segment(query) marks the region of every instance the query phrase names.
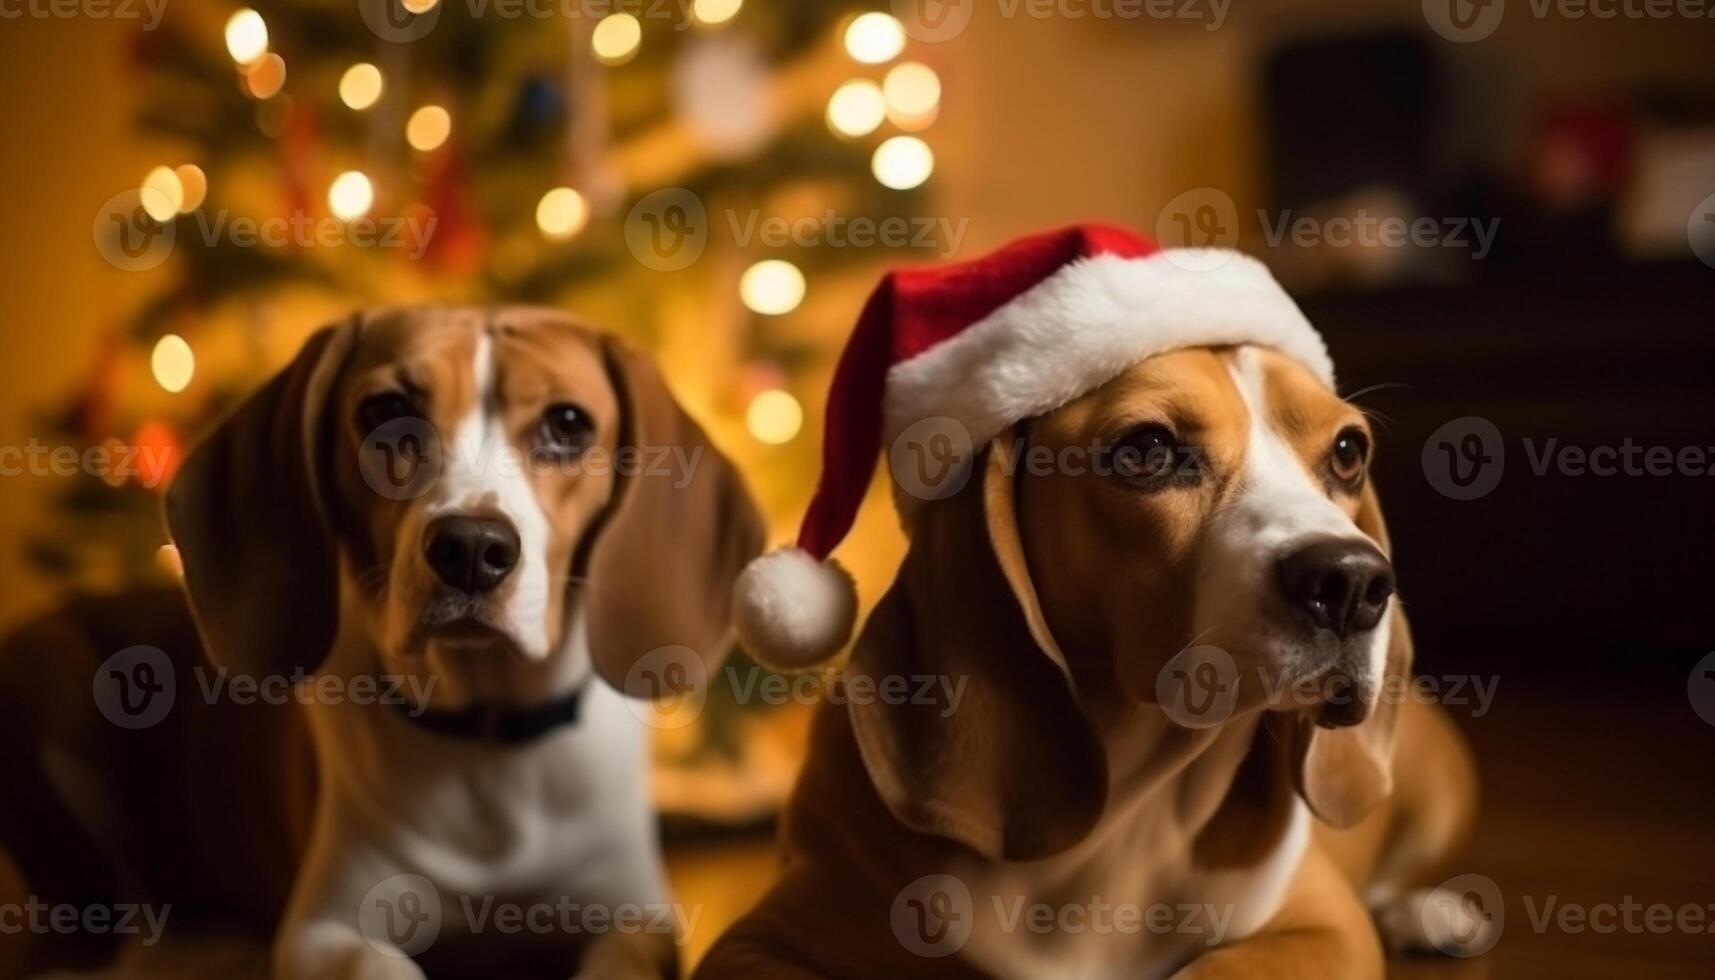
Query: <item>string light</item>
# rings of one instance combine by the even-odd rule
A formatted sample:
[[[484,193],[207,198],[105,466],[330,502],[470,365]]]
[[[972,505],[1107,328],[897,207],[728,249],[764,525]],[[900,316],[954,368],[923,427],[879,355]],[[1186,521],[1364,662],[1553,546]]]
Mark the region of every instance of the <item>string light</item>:
[[[882,185],[895,190],[907,190],[921,185],[933,173],[934,161],[932,150],[920,139],[913,136],[895,136],[879,144],[872,158],[872,173]]]
[[[450,114],[443,107],[436,105],[425,105],[412,114],[407,123],[406,134],[407,141],[414,149],[424,152],[432,151],[442,145],[450,134],[451,123]]]
[[[891,60],[903,50],[906,38],[903,28],[898,20],[886,13],[873,12],[860,15],[848,26],[844,36],[845,48],[850,56],[861,63],[870,64],[881,64]]]
[[[830,98],[827,108],[827,123],[835,133],[849,137],[860,137],[870,133],[880,126],[886,116],[888,107],[881,88],[870,80],[852,80],[841,85]]]
[[[368,63],[357,63],[348,68],[340,79],[338,90],[341,101],[352,110],[363,111],[378,102],[384,88],[383,76],[375,65]]]
[[[344,172],[337,176],[330,186],[328,193],[328,204],[333,215],[342,220],[353,220],[367,213],[373,203],[373,187],[368,177],[360,171],[353,170]]]
[[[225,27],[225,40],[228,52],[238,65],[247,65],[263,55],[267,50],[269,39],[266,23],[258,12],[249,8],[241,8],[227,20]]]
[[[794,396],[780,388],[760,392],[750,403],[746,412],[746,423],[749,431],[758,441],[771,445],[779,445],[791,441],[801,430],[804,416],[802,406]]]
[[[402,0],[402,6],[408,12],[415,15],[425,13],[437,6],[438,0]]]
[[[641,42],[641,24],[637,17],[628,13],[616,13],[604,17],[595,27],[591,37],[592,48],[597,58],[604,64],[613,65],[623,64],[635,56]]]
[[[180,205],[180,213],[190,212],[201,206],[206,197],[208,187],[206,175],[201,168],[194,164],[183,164],[173,170],[181,186],[183,199]]]
[[[784,260],[772,259],[758,262],[751,266],[742,274],[739,285],[740,297],[745,306],[756,313],[768,315],[781,315],[790,312],[801,304],[806,292],[806,282],[803,273],[793,264]]]
[[[925,64],[907,61],[892,68],[885,77],[882,87],[886,103],[888,118],[903,128],[919,128],[934,118],[941,95],[941,83],[935,72]]]
[[[280,92],[286,82],[286,65],[282,57],[275,53],[270,52],[264,54],[249,64],[244,71],[246,86],[252,96],[262,100],[270,99]]]
[[[146,213],[157,222],[164,224],[181,211],[185,199],[184,186],[174,169],[160,165],[148,172],[141,184],[140,201]]]
[[[698,23],[707,26],[714,26],[725,22],[736,16],[742,7],[743,0],[694,0],[691,11],[693,19]]]
[[[189,344],[177,334],[166,334],[157,341],[151,353],[151,369],[154,379],[164,390],[175,394],[184,391],[191,381],[195,370],[195,356]]]
[[[541,232],[551,239],[561,240],[569,238],[581,231],[587,222],[589,211],[588,206],[581,194],[569,187],[557,187],[547,192],[539,201],[536,212],[536,221]]]

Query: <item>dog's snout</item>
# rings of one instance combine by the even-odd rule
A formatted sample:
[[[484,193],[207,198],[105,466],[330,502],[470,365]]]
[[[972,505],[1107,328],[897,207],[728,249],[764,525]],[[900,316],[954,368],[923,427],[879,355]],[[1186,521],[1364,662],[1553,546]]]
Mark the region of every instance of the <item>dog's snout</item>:
[[[1291,606],[1307,615],[1316,627],[1329,629],[1341,638],[1373,628],[1378,624],[1395,587],[1392,569],[1386,557],[1370,543],[1341,538],[1324,538],[1299,548],[1277,562],[1277,579],[1282,595]]]
[[[518,564],[521,552],[520,534],[510,522],[497,518],[454,515],[436,518],[425,528],[424,547],[427,562],[443,583],[452,588],[473,595],[491,591],[503,582]]]

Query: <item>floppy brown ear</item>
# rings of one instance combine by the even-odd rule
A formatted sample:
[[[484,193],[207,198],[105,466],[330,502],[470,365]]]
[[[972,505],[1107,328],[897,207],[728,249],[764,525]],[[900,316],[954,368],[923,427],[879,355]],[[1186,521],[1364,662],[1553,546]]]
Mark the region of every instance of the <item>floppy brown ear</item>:
[[[1389,634],[1383,678],[1377,680],[1380,695],[1363,722],[1345,729],[1321,729],[1305,716],[1295,717],[1293,745],[1296,762],[1295,776],[1299,792],[1317,817],[1335,826],[1351,826],[1362,819],[1392,792],[1392,765],[1397,721],[1402,699],[1399,695],[1410,678],[1413,653],[1408,626],[1397,596],[1388,618]],[[1355,523],[1385,552],[1391,555],[1391,547],[1372,480],[1363,492]]]
[[[1060,852],[1088,835],[1107,800],[1106,756],[1075,695],[1041,619],[1013,512],[1013,481],[993,445],[972,463],[985,478],[971,481],[955,496],[926,504],[916,520],[912,542],[895,583],[873,613],[854,650],[846,683],[881,692],[889,678],[903,678],[906,692],[919,691],[922,678],[933,677],[942,696],[934,699],[851,697],[849,710],[856,741],[872,782],[894,815],[913,830],[952,838],[990,859],[1030,860]],[[945,695],[949,688],[961,692],[956,701]]]
[[[338,558],[323,494],[334,431],[326,406],[360,327],[355,319],[317,331],[305,344],[294,361],[208,433],[189,454],[165,494],[165,519],[182,561],[184,585],[208,655],[215,663],[251,675],[276,675],[317,668],[332,644],[338,617]]]
[[[664,647],[690,647],[711,671],[730,647],[731,586],[743,567],[762,550],[765,527],[738,472],[674,400],[653,361],[612,338],[603,338],[604,359],[619,398],[622,422],[615,462],[616,486],[600,525],[592,530],[577,573],[588,580],[585,596],[589,646],[596,668],[608,682],[636,697],[650,697],[656,692],[628,676],[639,659]]]

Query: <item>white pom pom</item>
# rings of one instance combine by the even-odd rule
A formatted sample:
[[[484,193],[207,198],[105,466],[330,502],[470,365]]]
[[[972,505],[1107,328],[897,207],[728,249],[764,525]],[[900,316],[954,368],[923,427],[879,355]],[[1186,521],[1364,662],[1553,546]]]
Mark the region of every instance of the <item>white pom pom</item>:
[[[850,639],[856,615],[856,586],[846,570],[831,561],[823,563],[799,548],[784,548],[751,561],[734,585],[733,617],[740,642],[751,655],[765,664],[788,669],[810,667],[837,654]]]

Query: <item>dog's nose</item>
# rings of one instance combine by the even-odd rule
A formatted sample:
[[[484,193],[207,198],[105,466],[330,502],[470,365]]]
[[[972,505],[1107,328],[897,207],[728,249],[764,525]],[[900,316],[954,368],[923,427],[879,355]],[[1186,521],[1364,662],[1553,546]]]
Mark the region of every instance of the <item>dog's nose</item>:
[[[447,586],[472,595],[492,590],[505,580],[518,563],[521,549],[519,534],[510,522],[496,518],[461,516],[443,516],[430,522],[425,530],[424,545],[427,563]]]
[[[1376,627],[1395,588],[1391,566],[1386,557],[1370,543],[1340,538],[1325,538],[1299,548],[1279,561],[1276,571],[1279,588],[1290,605],[1306,613],[1315,626],[1331,630],[1341,638]]]

